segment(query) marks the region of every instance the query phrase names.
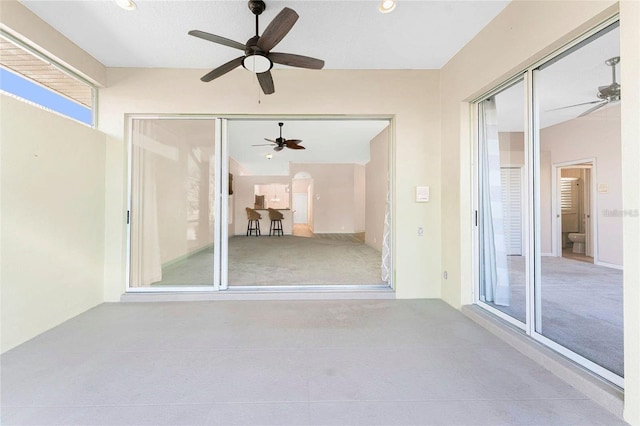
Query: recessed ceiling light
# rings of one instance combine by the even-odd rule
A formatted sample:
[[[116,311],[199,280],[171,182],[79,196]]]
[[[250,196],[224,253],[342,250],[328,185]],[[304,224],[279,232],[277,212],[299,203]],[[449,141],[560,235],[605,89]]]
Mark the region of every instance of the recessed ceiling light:
[[[396,1],[394,0],[382,0],[382,1],[379,7],[379,11],[382,13],[388,13],[394,10],[396,6]]]
[[[268,155],[267,153],[265,157],[267,157],[265,158],[269,160],[273,158],[271,157],[274,156],[270,153]]]
[[[115,0],[115,3],[122,8],[129,11],[137,9],[136,8],[136,3],[132,0]]]

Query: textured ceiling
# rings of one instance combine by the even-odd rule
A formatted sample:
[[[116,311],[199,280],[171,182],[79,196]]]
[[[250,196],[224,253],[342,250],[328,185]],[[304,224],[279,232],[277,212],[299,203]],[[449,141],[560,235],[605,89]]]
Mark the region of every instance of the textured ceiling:
[[[275,50],[325,59],[326,69],[439,69],[507,5],[509,1],[422,1],[400,0],[392,13],[380,14],[377,0],[353,1],[266,1],[267,8],[260,18],[260,33],[284,6],[297,10],[300,17],[295,26]],[[197,29],[245,43],[254,33],[254,18],[244,0],[222,1],[181,0],[177,1],[137,0],[137,10],[126,11],[118,7],[113,0],[71,1],[41,0],[21,0],[24,5],[105,65],[111,67],[212,68],[238,56],[238,51],[188,36],[188,30]]]

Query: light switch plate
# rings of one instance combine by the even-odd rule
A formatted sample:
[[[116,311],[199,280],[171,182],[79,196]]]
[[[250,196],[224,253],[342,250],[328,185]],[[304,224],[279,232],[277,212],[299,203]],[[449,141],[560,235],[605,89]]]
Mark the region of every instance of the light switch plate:
[[[416,189],[416,202],[429,202],[430,192],[429,186],[417,186]]]

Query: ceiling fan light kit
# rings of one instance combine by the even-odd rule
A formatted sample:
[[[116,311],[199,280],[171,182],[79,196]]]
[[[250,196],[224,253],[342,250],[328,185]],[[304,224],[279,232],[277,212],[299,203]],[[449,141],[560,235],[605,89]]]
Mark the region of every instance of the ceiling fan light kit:
[[[249,71],[257,74],[267,72],[272,68],[273,64],[266,56],[259,54],[252,53],[244,58],[242,62],[242,66]]]
[[[292,9],[285,7],[271,22],[265,29],[260,37],[259,32],[259,17],[266,8],[266,4],[261,0],[249,0],[248,5],[249,9],[255,16],[255,35],[244,44],[219,36],[199,30],[189,31],[189,35],[229,47],[243,50],[245,54],[218,67],[201,77],[202,82],[209,82],[231,71],[241,65],[246,69],[255,73],[263,92],[268,95],[276,92],[270,70],[274,63],[300,68],[315,69],[321,69],[325,66],[323,60],[305,56],[286,53],[270,52],[287,35],[298,19],[298,14]]]

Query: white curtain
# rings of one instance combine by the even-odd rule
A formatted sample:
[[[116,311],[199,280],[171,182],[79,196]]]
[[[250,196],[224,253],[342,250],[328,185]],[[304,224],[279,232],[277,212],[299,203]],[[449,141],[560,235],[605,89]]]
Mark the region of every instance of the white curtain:
[[[391,257],[390,216],[390,193],[388,189],[385,205],[385,210],[383,234],[382,245],[382,258],[381,277],[382,281],[388,284],[390,283],[391,265]],[[387,181],[387,188],[389,186]]]
[[[497,124],[497,113],[495,99],[491,98],[480,103],[479,108],[480,127],[479,132],[480,139],[479,156],[481,174],[480,179],[481,202],[480,209],[481,220],[479,224],[480,228],[480,261],[482,270],[481,279],[481,300],[503,306],[510,306],[510,297],[509,280],[504,227],[504,213],[502,201],[500,154]]]

